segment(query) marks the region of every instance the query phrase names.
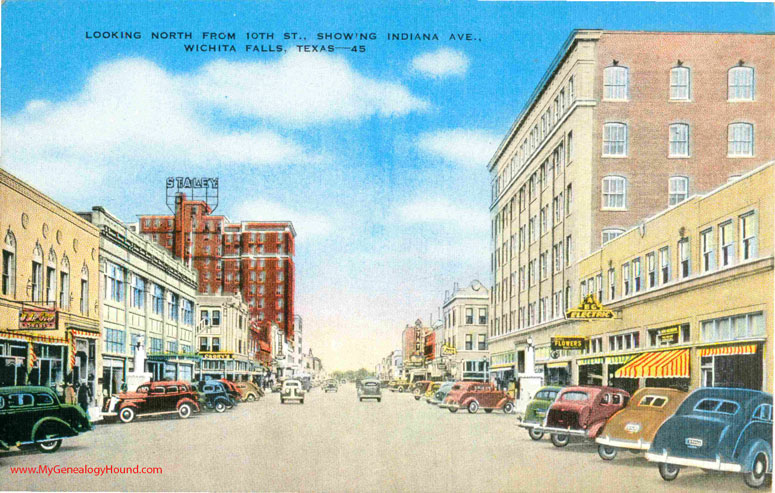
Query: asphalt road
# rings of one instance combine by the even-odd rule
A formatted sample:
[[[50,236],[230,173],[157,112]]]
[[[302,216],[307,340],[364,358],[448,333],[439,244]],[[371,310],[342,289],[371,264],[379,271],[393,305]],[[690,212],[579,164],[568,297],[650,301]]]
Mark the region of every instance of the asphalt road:
[[[312,390],[304,404],[280,404],[278,394],[269,394],[257,403],[245,403],[223,414],[202,413],[184,421],[174,417],[140,419],[132,424],[99,425],[94,431],[65,441],[61,449],[53,454],[25,451],[0,452],[0,490],[205,491],[402,491],[486,492],[497,491],[592,491],[597,492],[645,491],[750,491],[738,475],[705,472],[684,468],[676,480],[668,484],[660,478],[656,466],[633,454],[623,453],[612,462],[601,461],[593,444],[576,442],[557,450],[547,439],[533,443],[512,415],[458,412],[453,414],[416,400],[406,394],[385,392],[382,402],[357,402],[354,385],[346,385],[337,394]],[[162,474],[80,475],[11,474],[10,466],[77,466],[163,467]]]

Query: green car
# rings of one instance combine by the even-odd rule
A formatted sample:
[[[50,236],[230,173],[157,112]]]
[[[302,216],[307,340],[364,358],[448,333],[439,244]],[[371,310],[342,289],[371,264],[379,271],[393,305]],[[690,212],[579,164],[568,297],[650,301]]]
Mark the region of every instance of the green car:
[[[527,406],[524,417],[519,426],[527,429],[531,439],[536,440],[540,440],[543,436],[543,432],[534,428],[543,424],[547,412],[549,408],[555,400],[562,387],[556,386],[547,386],[541,388]]]
[[[41,452],[52,453],[59,449],[64,438],[72,437],[84,432],[92,430],[92,426],[87,415],[80,407],[61,403],[56,393],[47,387],[35,386],[16,386],[12,387],[0,387],[0,449],[9,450],[11,446],[35,445]]]

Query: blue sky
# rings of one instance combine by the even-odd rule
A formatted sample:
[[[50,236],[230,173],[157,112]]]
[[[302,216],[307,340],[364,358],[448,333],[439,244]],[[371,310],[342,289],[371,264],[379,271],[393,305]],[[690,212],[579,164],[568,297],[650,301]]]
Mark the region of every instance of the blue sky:
[[[399,344],[401,327],[419,317],[428,320],[454,282],[489,281],[487,161],[572,28],[773,32],[772,4],[597,3],[312,1],[214,2],[190,1],[156,2],[6,2],[2,8],[2,165],[74,210],[102,204],[128,222],[138,214],[164,211],[164,177],[169,175],[220,176],[221,200],[218,210],[234,220],[293,220],[297,230],[297,311],[304,317],[306,340],[329,368],[369,367]],[[283,32],[297,32],[313,45],[316,32],[377,32],[377,40],[364,42],[366,53],[294,53],[293,43],[282,40]],[[186,54],[182,42],[151,40],[151,31],[192,31],[196,40],[202,32],[235,32],[237,53]],[[141,40],[86,40],[86,31],[140,31]],[[441,41],[385,41],[387,32],[437,33]],[[258,54],[242,52],[244,44],[284,45],[291,52]],[[247,31],[276,33],[273,41],[245,41]],[[472,33],[476,41],[447,41],[450,33]]]

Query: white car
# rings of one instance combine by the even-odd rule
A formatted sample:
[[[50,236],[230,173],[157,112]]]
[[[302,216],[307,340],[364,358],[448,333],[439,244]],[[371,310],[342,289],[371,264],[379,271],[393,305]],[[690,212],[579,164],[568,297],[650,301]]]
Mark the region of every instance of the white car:
[[[305,394],[301,380],[290,379],[283,382],[281,392],[281,403],[283,404],[287,401],[297,401],[303,404]]]

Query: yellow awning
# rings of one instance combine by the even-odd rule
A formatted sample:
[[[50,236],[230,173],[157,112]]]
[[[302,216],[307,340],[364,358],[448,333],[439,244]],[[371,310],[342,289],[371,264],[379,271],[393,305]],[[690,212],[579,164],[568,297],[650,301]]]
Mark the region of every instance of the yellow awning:
[[[738,355],[755,354],[757,346],[756,344],[748,344],[745,345],[717,347],[703,348],[698,350],[699,357],[717,355]]]
[[[595,358],[590,358],[578,360],[577,364],[580,366],[587,365],[598,364],[602,364],[603,362],[603,358],[601,357],[593,357]]]
[[[548,363],[546,364],[547,368],[555,368],[566,367],[570,363],[566,361],[564,362],[556,362]]]
[[[643,377],[652,378],[689,378],[689,349],[681,349],[677,350],[670,350],[645,353],[637,357],[616,371],[615,378],[639,378]]]

